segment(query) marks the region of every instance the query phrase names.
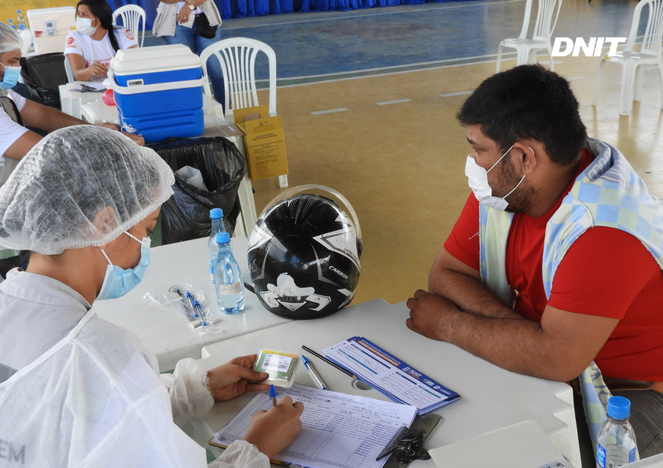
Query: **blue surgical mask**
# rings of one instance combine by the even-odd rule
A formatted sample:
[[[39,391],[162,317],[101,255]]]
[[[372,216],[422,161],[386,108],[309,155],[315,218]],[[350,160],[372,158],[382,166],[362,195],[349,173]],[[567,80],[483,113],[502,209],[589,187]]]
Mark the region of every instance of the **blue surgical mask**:
[[[7,90],[13,88],[17,83],[20,76],[21,68],[20,66],[7,66],[1,63],[5,70],[3,79],[0,83],[1,88]]]
[[[109,264],[107,268],[102,286],[99,294],[96,300],[112,299],[120,297],[131,291],[134,287],[140,283],[150,262],[150,249],[151,239],[146,237],[140,240],[126,231],[124,233],[141,244],[141,257],[138,265],[132,269],[125,270],[113,264],[104,251],[100,249],[107,260]]]

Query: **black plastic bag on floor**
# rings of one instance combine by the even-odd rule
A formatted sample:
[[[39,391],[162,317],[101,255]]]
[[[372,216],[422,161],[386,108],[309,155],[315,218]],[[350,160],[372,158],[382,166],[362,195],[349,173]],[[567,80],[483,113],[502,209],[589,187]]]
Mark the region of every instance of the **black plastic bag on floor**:
[[[21,58],[21,75],[30,95],[29,99],[54,108],[60,109],[61,107],[59,92],[59,86],[68,83],[64,62],[64,55],[60,52]]]
[[[162,242],[166,244],[209,236],[211,228],[210,209],[221,208],[224,212],[224,224],[228,232],[233,233],[240,210],[238,195],[239,185],[246,171],[246,161],[234,144],[223,138],[173,139],[147,145],[158,153],[175,172],[187,165],[199,170],[208,191],[192,185],[182,176],[175,174],[174,195],[162,205],[161,216]]]

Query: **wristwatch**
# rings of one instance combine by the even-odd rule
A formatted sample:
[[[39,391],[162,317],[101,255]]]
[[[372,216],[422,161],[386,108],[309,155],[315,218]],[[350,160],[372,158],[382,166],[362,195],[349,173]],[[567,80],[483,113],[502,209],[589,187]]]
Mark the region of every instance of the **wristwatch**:
[[[187,3],[188,8],[192,11],[196,8],[194,5]]]

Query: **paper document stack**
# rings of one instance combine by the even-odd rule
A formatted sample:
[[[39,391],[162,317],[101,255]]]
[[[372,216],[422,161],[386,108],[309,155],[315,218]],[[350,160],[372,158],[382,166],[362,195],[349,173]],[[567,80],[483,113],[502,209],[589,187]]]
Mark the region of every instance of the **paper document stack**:
[[[402,426],[410,427],[416,415],[416,408],[368,398],[338,393],[295,384],[289,389],[278,389],[278,400],[287,395],[295,401],[303,402],[305,409],[301,417],[302,429],[293,443],[274,458],[280,461],[315,468],[380,468],[386,463],[388,456],[376,462],[377,456]],[[260,392],[230,423],[214,436],[210,443],[215,446],[226,447],[235,441],[243,438],[254,414],[261,410],[268,410],[273,406],[267,392]]]
[[[328,358],[349,371],[397,403],[417,406],[419,414],[423,414],[455,401],[460,398],[459,394],[443,386],[434,380],[382,349],[365,338],[355,336],[345,341],[321,350]]]

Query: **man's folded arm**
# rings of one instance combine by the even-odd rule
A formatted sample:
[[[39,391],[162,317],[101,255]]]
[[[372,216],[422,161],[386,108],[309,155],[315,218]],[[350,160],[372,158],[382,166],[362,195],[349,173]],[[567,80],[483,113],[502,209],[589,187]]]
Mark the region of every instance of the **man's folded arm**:
[[[520,315],[499,301],[480,281],[480,272],[457,259],[442,247],[429,273],[428,288],[429,292],[445,297],[456,304],[462,311],[469,312],[483,316],[489,317],[511,319],[523,319]]]

